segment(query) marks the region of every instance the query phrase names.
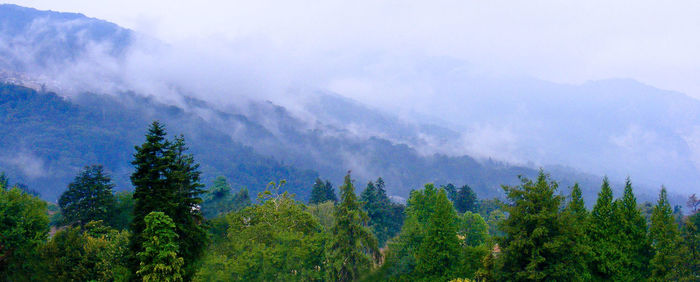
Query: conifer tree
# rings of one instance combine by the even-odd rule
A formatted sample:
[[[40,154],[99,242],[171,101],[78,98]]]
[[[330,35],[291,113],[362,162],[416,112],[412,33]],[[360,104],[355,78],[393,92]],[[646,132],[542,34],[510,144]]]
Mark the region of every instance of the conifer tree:
[[[418,276],[424,279],[432,281],[446,281],[453,277],[454,271],[460,260],[460,247],[459,240],[457,236],[456,214],[451,202],[447,198],[446,193],[444,189],[440,189],[437,195],[435,206],[435,211],[430,217],[429,223],[425,234],[425,238],[419,247],[419,251],[416,256],[417,260],[416,271]]]
[[[113,214],[115,199],[112,190],[114,186],[111,182],[109,176],[105,174],[101,165],[94,165],[92,166],[86,166],[73,181],[68,185],[68,189],[59,197],[59,204],[62,214],[65,218],[66,222],[70,224],[77,223],[82,226],[91,221],[96,221],[101,220],[107,222]]]
[[[621,254],[616,237],[619,231],[617,227],[615,215],[615,206],[613,203],[613,195],[607,177],[605,177],[595,205],[591,213],[590,222],[587,233],[593,247],[593,256],[590,266],[591,272],[594,278],[602,280],[610,280],[619,277],[619,271],[621,268]]]
[[[374,234],[377,238],[379,246],[383,246],[388,239],[398,233],[403,222],[403,216],[401,212],[396,209],[402,209],[402,205],[397,205],[391,202],[384,189],[385,183],[380,176],[375,184],[370,181],[365,189],[361,194],[361,200],[363,204],[363,209],[368,213],[370,227]]]
[[[156,121],[151,126],[146,136],[146,142],[137,148],[132,163],[136,169],[131,178],[135,190],[133,196],[135,201],[132,228],[134,234],[130,243],[130,247],[132,254],[130,265],[133,272],[137,271],[139,267],[138,260],[135,255],[144,250],[143,242],[148,238],[143,237],[143,233],[146,227],[145,216],[154,211],[159,211],[171,218],[175,225],[175,232],[179,236],[180,250],[179,256],[184,259],[184,279],[188,280],[194,273],[194,262],[201,254],[206,242],[206,233],[201,224],[203,219],[198,207],[201,202],[200,196],[203,192],[199,179],[198,165],[194,163],[193,157],[185,153],[187,149],[181,136],[175,138],[172,142],[166,139],[166,133],[164,127]]]
[[[678,255],[680,236],[672,214],[672,210],[667,198],[667,194],[666,189],[662,186],[657,203],[652,214],[652,221],[649,233],[653,249],[655,253],[651,261],[651,278],[655,281],[670,281],[677,277],[675,272],[680,265],[680,260],[686,258],[680,258]]]
[[[344,180],[344,185],[340,187],[341,195],[341,201],[336,208],[335,215],[335,221],[332,231],[333,237],[331,240],[328,252],[330,267],[329,272],[330,280],[337,281],[353,281],[358,280],[363,273],[371,268],[373,261],[378,261],[379,255],[376,238],[366,226],[368,219],[367,214],[360,208],[360,204],[354,192],[354,188],[349,171]]]
[[[314,183],[311,193],[311,197],[309,201],[310,204],[319,204],[324,202],[329,201],[337,202],[337,198],[330,182],[328,181],[324,182],[319,178],[317,178]]]
[[[476,212],[478,211],[477,202],[477,197],[475,192],[467,185],[463,185],[465,186],[460,187],[456,194],[456,198],[454,201],[454,205],[456,209],[459,213],[463,213],[467,211]]]
[[[143,251],[138,253],[138,257],[140,261],[140,266],[137,272],[144,282],[149,281],[159,282],[162,281],[183,281],[183,258],[178,256],[178,237],[175,231],[175,225],[172,220],[168,216],[161,212],[150,212],[144,219],[146,226],[143,234],[145,238]]]
[[[639,281],[644,279],[649,276],[648,269],[649,261],[651,258],[650,245],[648,241],[646,221],[637,206],[636,198],[633,193],[630,179],[627,177],[623,198],[616,207],[616,213],[615,218],[621,223],[618,235],[618,244],[622,253],[622,258],[621,279],[633,281]]]
[[[563,229],[563,222],[560,217],[559,210],[563,198],[555,194],[558,184],[550,180],[546,174],[540,170],[536,183],[521,177],[522,185],[513,187],[503,186],[508,198],[511,202],[511,206],[505,207],[510,216],[503,222],[502,227],[506,235],[498,242],[503,253],[498,257],[502,262],[501,272],[502,280],[518,281],[525,280],[559,280],[566,281],[575,279],[567,268],[567,263],[559,259],[571,251],[566,248],[566,233]]]
[[[567,204],[562,215],[563,226],[566,237],[564,245],[569,252],[565,254],[566,255],[560,259],[568,265],[567,270],[571,272],[571,276],[577,278],[574,280],[580,280],[587,281],[591,280],[591,275],[587,265],[590,263],[592,252],[589,239],[586,233],[586,229],[588,225],[589,218],[589,214],[585,207],[584,201],[582,197],[582,191],[576,182],[571,191],[570,200]]]

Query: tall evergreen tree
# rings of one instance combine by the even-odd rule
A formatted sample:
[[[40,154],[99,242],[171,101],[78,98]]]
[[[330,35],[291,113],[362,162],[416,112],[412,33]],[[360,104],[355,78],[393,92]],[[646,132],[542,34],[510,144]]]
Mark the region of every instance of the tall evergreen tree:
[[[677,226],[674,221],[671,207],[668,201],[666,189],[662,186],[657,204],[654,208],[652,216],[652,221],[649,234],[652,246],[655,252],[654,256],[651,261],[651,278],[655,281],[670,281],[678,279],[677,274],[678,269],[681,264],[681,259],[686,259],[678,256],[680,238]]]
[[[463,213],[467,211],[474,212],[478,211],[477,203],[478,204],[476,193],[467,185],[463,185],[465,186],[460,187],[456,194],[456,198],[454,201],[454,205],[459,213]]]
[[[622,253],[622,259],[621,278],[625,280],[636,281],[642,280],[649,276],[648,269],[649,262],[652,255],[650,251],[651,247],[648,240],[646,220],[642,215],[637,205],[636,198],[633,193],[630,179],[627,177],[623,198],[616,207],[616,213],[615,218],[621,222],[620,229],[618,233],[618,244]]]
[[[114,186],[109,176],[105,174],[101,165],[94,165],[92,166],[86,166],[73,181],[68,185],[68,189],[60,196],[59,201],[61,212],[67,223],[72,224],[76,223],[82,226],[91,221],[95,221],[102,220],[107,222],[113,214],[115,199],[112,190]]]
[[[566,237],[564,247],[570,251],[561,259],[569,266],[567,268],[577,280],[588,281],[592,279],[588,265],[590,262],[592,254],[592,250],[590,245],[590,241],[586,233],[586,229],[588,225],[589,218],[589,214],[585,207],[584,201],[582,197],[582,192],[577,182],[572,188],[570,199],[565,208],[562,215],[563,226]]]
[[[613,195],[607,177],[605,177],[595,205],[591,213],[590,222],[587,233],[593,247],[593,255],[590,267],[593,277],[602,280],[609,280],[618,278],[621,267],[621,259],[622,255],[616,237],[619,231],[616,223],[615,212],[615,206],[613,203]]]
[[[374,234],[377,238],[379,246],[383,246],[389,238],[399,232],[403,221],[402,206],[392,203],[386,193],[385,188],[385,183],[380,176],[375,184],[370,181],[365,189],[361,194],[361,200],[363,204],[363,208],[368,214],[370,227]],[[397,213],[397,208],[400,209]]]
[[[323,182],[320,178],[317,178],[314,183],[312,188],[311,197],[309,201],[310,204],[319,204],[324,202],[329,201],[337,202],[337,198],[330,182],[328,181]]]
[[[329,245],[330,280],[337,281],[353,281],[358,280],[363,273],[371,268],[373,261],[378,261],[379,255],[376,238],[366,226],[368,219],[367,214],[360,208],[360,204],[354,192],[354,189],[349,172],[345,177],[343,186],[341,186],[341,201],[336,208],[335,215],[335,221],[332,231],[333,236]]]
[[[405,211],[406,216],[404,223],[398,236],[389,241],[385,262],[382,266],[382,273],[391,280],[397,280],[401,281],[411,279],[415,269],[417,261],[416,256],[425,237],[425,231],[431,217],[435,210],[437,191],[433,184],[426,184],[424,189],[411,191]]]
[[[173,220],[180,244],[180,255],[184,260],[184,277],[187,281],[194,273],[195,261],[201,254],[206,242],[206,232],[200,224],[203,220],[198,206],[201,202],[202,186],[199,182],[199,176],[198,165],[194,163],[193,157],[185,153],[187,149],[181,136],[175,138],[173,142],[166,139],[166,133],[164,128],[159,122],[154,122],[149,129],[145,143],[136,147],[136,152],[132,163],[135,167],[135,172],[130,176],[135,189],[133,196],[135,201],[132,228],[134,234],[130,243],[130,248],[132,252],[131,268],[134,273],[140,268],[135,254],[143,251],[145,238],[143,234],[146,227],[145,218],[149,213],[156,211],[162,212]]]
[[[568,269],[567,263],[560,260],[571,250],[566,249],[566,233],[563,229],[563,222],[558,212],[563,198],[555,194],[558,184],[549,180],[548,176],[541,169],[535,183],[522,177],[522,185],[513,187],[503,186],[511,205],[506,207],[509,217],[503,222],[502,227],[506,235],[499,242],[502,253],[499,257],[502,263],[501,274],[503,280],[517,281],[528,280],[542,281],[547,280],[558,280],[567,281],[576,279]]]
[[[146,226],[144,233],[145,238],[143,251],[138,253],[140,263],[140,267],[136,274],[143,278],[143,282],[150,281],[158,282],[163,281],[183,281],[183,272],[182,268],[184,263],[183,258],[178,256],[178,237],[175,231],[175,225],[172,220],[168,216],[161,212],[150,212],[144,219]]]
[[[435,211],[430,217],[428,227],[425,234],[425,238],[419,247],[419,251],[416,256],[417,260],[416,271],[418,276],[429,281],[447,281],[453,278],[455,270],[460,260],[460,244],[457,235],[457,218],[452,204],[448,199],[444,189],[440,189],[437,195],[435,206]]]

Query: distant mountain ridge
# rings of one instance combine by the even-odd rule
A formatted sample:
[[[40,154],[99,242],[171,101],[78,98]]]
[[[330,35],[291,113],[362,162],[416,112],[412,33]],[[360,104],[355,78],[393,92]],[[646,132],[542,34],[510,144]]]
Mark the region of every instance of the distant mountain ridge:
[[[314,116],[312,120],[301,118],[284,106],[264,101],[247,101],[235,109],[201,100],[180,93],[174,98],[179,103],[165,103],[147,93],[128,92],[68,95],[59,91],[55,94],[43,91],[41,82],[49,79],[58,66],[67,66],[85,56],[90,57],[95,46],[116,61],[127,52],[135,35],[130,31],[113,24],[80,15],[41,11],[12,5],[0,5],[0,40],[0,58],[6,58],[0,65],[14,80],[2,86],[0,117],[4,117],[0,132],[4,136],[0,156],[0,170],[9,171],[14,178],[35,187],[48,199],[55,199],[81,166],[100,162],[110,170],[121,189],[128,189],[129,161],[135,145],[141,142],[148,123],[154,119],[162,120],[173,134],[184,134],[208,181],[219,175],[225,175],[238,187],[246,186],[253,192],[260,191],[270,180],[289,179],[287,188],[304,198],[315,177],[328,178],[337,184],[347,170],[351,170],[360,190],[367,181],[380,176],[385,179],[389,193],[394,196],[407,197],[409,192],[428,182],[470,184],[482,198],[502,195],[500,184],[518,184],[517,175],[534,176],[537,171],[531,166],[519,166],[484,158],[477,159],[466,155],[445,154],[441,147],[455,146],[452,142],[464,137],[454,129],[428,123],[410,122],[328,91],[312,92],[303,109]],[[583,184],[587,204],[593,204],[602,177],[584,173],[567,167],[552,167],[554,179],[562,179],[560,191],[568,193],[566,187],[577,181]],[[525,102],[521,96],[509,100],[477,101],[464,111],[464,120],[478,119],[478,107],[484,112],[498,102],[508,106]],[[655,196],[650,187],[636,184],[641,199],[651,199]],[[105,77],[105,83],[119,83],[110,77]],[[39,91],[18,87],[17,83],[29,86]],[[536,99],[543,99],[554,92],[546,92]],[[501,114],[493,110],[490,115]],[[548,84],[535,87],[552,87]]]

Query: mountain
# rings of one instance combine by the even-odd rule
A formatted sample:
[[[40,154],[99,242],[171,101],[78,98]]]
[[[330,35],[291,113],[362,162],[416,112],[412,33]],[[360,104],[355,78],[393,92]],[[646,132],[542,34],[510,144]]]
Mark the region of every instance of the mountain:
[[[429,114],[415,114],[413,119],[391,114],[391,108],[381,104],[367,105],[325,89],[291,90],[286,95],[299,98],[291,104],[280,104],[250,95],[241,97],[240,90],[206,86],[219,81],[191,81],[200,91],[185,88],[180,82],[197,79],[185,76],[166,81],[164,88],[133,87],[143,73],[129,64],[133,59],[139,35],[110,23],[76,14],[41,11],[10,5],[0,5],[0,51],[5,59],[0,66],[3,93],[0,97],[1,136],[0,170],[39,191],[48,199],[55,199],[81,166],[100,162],[111,172],[120,189],[129,189],[130,160],[134,145],[141,143],[148,124],[155,118],[165,123],[172,134],[183,134],[202,167],[205,183],[219,175],[227,176],[236,187],[247,187],[254,193],[262,190],[269,181],[288,179],[287,189],[304,199],[317,175],[338,183],[349,169],[359,186],[380,176],[385,179],[389,194],[406,198],[410,191],[430,182],[468,184],[482,197],[502,196],[500,186],[518,183],[517,175],[534,176],[538,166],[543,166],[562,182],[560,190],[565,193],[574,182],[581,182],[588,203],[592,204],[605,171],[584,172],[608,159],[594,158],[611,154],[604,146],[598,151],[571,148],[599,138],[609,141],[610,137],[594,133],[618,132],[622,125],[601,130],[596,125],[614,125],[617,121],[607,121],[609,112],[626,119],[638,119],[652,109],[629,110],[630,115],[618,115],[620,109],[612,106],[635,100],[628,97],[608,106],[607,95],[620,90],[603,84],[602,89],[564,86],[533,80],[511,81],[489,80],[454,71],[456,64],[443,62],[425,67],[408,80],[426,80],[440,87],[435,91],[462,93],[449,107],[437,104],[440,99],[424,104],[440,110],[440,120]],[[482,149],[502,142],[483,131],[490,128],[500,129],[505,124],[516,124],[517,144],[507,144],[506,148]],[[632,176],[641,200],[654,199],[656,182],[636,181],[637,175]],[[224,91],[227,103],[209,97],[208,90]],[[570,93],[592,98],[571,103],[564,93]],[[612,181],[620,192],[623,177],[616,171]],[[498,160],[511,160],[503,154],[518,154],[518,165]],[[577,166],[575,156],[589,157],[585,166]],[[91,86],[78,91],[67,86],[81,83]],[[569,112],[569,103],[582,107],[577,111]],[[627,92],[636,91],[634,87],[628,85],[621,87]],[[529,160],[536,161],[538,165],[523,165]],[[673,177],[685,178],[686,170]],[[567,143],[573,138],[584,143]],[[593,90],[599,95],[586,95]]]

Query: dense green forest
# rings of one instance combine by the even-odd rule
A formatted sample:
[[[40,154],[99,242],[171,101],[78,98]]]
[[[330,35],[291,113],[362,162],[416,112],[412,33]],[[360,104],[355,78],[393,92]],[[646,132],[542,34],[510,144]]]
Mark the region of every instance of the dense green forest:
[[[564,190],[542,169],[533,180],[522,176],[518,185],[504,185],[505,200],[482,198],[468,185],[426,185],[421,189],[412,191],[405,205],[390,201],[382,177],[361,186],[347,173],[337,192],[329,181],[318,179],[307,189],[306,204],[283,188],[288,184],[284,178],[270,182],[253,198],[246,189],[234,189],[224,176],[215,178],[207,188],[202,182],[200,168],[182,135],[168,136],[164,124],[153,122],[141,143],[131,151],[133,168],[130,179],[135,191],[115,193],[113,181],[101,165],[89,165],[80,170],[59,198],[58,205],[47,203],[31,193],[31,187],[16,184],[5,174],[0,175],[0,277],[9,281],[194,281],[452,281],[592,281],[698,281],[700,277],[700,200],[694,195],[688,196],[686,213],[669,203],[666,189],[662,187],[655,203],[638,203],[629,178],[621,197],[614,198],[609,181],[604,177],[592,209],[587,209],[579,184]]]

